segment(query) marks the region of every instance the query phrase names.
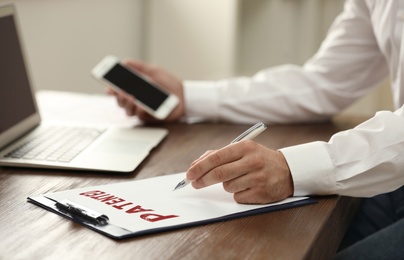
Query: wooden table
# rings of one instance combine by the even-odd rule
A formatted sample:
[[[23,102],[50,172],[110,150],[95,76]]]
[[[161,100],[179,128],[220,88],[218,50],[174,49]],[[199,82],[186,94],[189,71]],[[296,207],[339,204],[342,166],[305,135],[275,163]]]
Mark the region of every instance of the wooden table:
[[[193,160],[207,150],[219,148],[227,144],[236,136],[250,126],[245,125],[217,124],[206,123],[190,125],[177,123],[163,126],[171,131],[167,137],[134,172],[128,175],[119,175],[111,173],[14,168],[0,167],[0,205],[1,209],[0,224],[0,259],[330,259],[335,252],[354,213],[358,200],[344,197],[332,196],[319,198],[319,203],[312,205],[190,228],[119,241],[115,241],[25,201],[27,196],[89,186],[120,182],[185,171]],[[332,134],[345,128],[353,126],[351,122],[330,123],[280,126],[272,126],[254,140],[274,149],[315,140],[328,140]]]

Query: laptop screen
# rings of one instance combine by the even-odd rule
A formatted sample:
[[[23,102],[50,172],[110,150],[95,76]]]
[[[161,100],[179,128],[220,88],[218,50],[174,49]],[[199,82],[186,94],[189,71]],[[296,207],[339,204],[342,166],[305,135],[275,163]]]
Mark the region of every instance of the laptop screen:
[[[30,85],[25,64],[14,17],[11,15],[1,17],[0,14],[0,100],[0,134],[1,134],[17,124],[37,112],[36,109],[31,91]]]

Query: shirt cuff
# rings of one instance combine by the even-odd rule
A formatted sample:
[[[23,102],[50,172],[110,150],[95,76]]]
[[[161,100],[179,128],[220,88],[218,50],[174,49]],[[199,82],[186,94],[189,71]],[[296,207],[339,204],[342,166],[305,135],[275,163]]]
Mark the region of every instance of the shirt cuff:
[[[185,113],[187,118],[196,118],[208,120],[218,120],[218,105],[219,107],[218,89],[215,82],[209,81],[183,81],[184,91],[184,97],[186,105],[185,109]]]
[[[291,172],[294,184],[294,196],[317,195],[335,194],[336,189],[336,185],[334,177],[334,169],[333,164],[327,149],[327,143],[318,141],[284,148],[279,150],[284,156]]]

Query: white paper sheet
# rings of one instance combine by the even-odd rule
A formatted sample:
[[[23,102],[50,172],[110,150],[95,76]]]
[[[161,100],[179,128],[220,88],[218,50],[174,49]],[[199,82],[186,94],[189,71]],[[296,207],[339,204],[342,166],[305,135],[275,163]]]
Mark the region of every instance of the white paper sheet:
[[[265,208],[297,201],[307,199],[307,197],[293,197],[277,203],[264,205],[248,205],[236,203],[233,199],[232,194],[225,192],[220,184],[209,187],[204,189],[196,190],[190,185],[179,190],[172,191],[176,184],[184,178],[185,172],[176,174],[135,181],[83,188],[53,193],[43,195],[46,197],[58,201],[66,199],[83,206],[97,211],[108,216],[110,221],[110,224],[121,227],[134,233],[152,229],[181,225],[214,219],[233,214],[261,208]]]

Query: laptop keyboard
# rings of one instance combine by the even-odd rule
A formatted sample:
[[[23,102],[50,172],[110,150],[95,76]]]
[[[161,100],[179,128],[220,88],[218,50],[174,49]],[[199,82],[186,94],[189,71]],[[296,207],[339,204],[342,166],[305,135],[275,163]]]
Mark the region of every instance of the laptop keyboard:
[[[51,126],[38,134],[31,137],[18,147],[6,155],[5,157],[38,160],[65,162],[69,162],[94,141],[106,130],[106,129],[82,127]]]

